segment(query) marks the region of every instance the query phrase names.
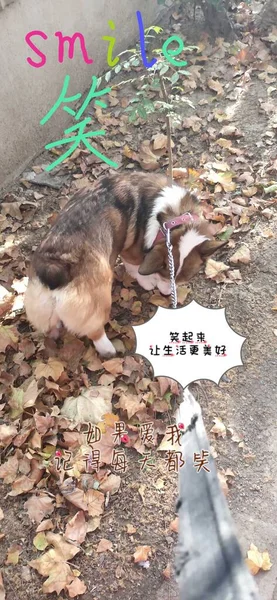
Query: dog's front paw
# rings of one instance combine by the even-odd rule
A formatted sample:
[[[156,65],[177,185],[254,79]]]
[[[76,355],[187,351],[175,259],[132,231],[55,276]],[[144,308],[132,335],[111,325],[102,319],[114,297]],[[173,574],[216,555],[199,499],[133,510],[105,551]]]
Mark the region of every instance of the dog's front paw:
[[[151,275],[144,276],[140,275],[137,276],[137,280],[140,286],[147,291],[151,291],[156,288],[157,280],[156,274],[153,274]]]
[[[115,357],[117,353],[116,350],[113,345],[107,337],[105,333],[101,338],[96,341],[94,341],[94,345],[98,353],[99,353],[101,357],[106,358],[111,358]]]

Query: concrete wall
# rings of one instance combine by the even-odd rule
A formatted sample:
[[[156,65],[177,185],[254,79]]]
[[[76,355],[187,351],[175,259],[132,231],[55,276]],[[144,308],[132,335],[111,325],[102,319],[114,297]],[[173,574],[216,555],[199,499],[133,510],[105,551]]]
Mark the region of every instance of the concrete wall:
[[[70,94],[82,93],[89,87],[92,74],[97,74],[108,69],[106,60],[107,52],[107,42],[101,39],[103,35],[112,35],[107,20],[115,21],[116,53],[130,47],[139,36],[136,15],[137,10],[141,10],[145,27],[157,23],[158,5],[156,0],[0,0],[0,187],[6,185],[13,177],[17,176],[33,157],[49,142],[60,138],[66,125],[70,126],[72,119],[60,108],[47,124],[40,126],[39,122],[58,98],[66,74],[71,75]],[[77,31],[84,35],[89,56],[95,62],[88,66],[83,60],[78,39],[73,61],[68,58],[66,43],[65,59],[62,64],[58,62],[58,40],[54,33],[61,30],[64,35],[72,35]],[[25,35],[31,30],[42,30],[48,35],[47,41],[38,36],[32,40],[47,57],[47,63],[41,68],[33,68],[26,60],[28,56],[39,62],[39,57],[29,48],[25,41]]]

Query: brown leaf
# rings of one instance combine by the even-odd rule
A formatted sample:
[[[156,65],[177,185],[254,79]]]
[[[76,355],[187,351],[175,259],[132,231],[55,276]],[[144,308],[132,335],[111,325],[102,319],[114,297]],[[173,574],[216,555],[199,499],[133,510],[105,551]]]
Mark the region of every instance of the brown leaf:
[[[65,537],[72,542],[79,544],[83,543],[85,539],[87,531],[87,524],[85,520],[85,516],[83,511],[79,511],[71,518],[66,527],[65,533]]]
[[[139,152],[139,163],[142,168],[147,171],[151,171],[155,170],[159,168],[159,161],[158,163],[157,157],[152,150],[150,146],[150,141],[146,140],[142,142]]]
[[[176,517],[170,524],[169,529],[174,532],[177,533],[178,533],[179,527],[179,517]]]
[[[154,150],[161,149],[167,149],[167,136],[161,133],[157,133],[152,139],[153,141],[153,148]],[[174,144],[172,140],[171,141],[171,146],[173,149],[174,145]]]
[[[9,548],[7,558],[5,562],[5,564],[10,565],[8,564],[17,565],[19,560],[19,555],[22,553],[23,549],[20,545],[18,545],[14,544]]]
[[[122,374],[123,370],[123,359],[119,358],[113,358],[111,359],[106,361],[102,363],[102,365],[105,369],[107,371],[113,375],[118,376],[116,375]]]
[[[195,116],[190,116],[192,117],[186,118],[184,119],[182,125],[185,129],[193,128],[191,129],[195,132],[199,132],[202,126],[202,121],[199,117]]]
[[[214,424],[215,423],[213,427],[211,428],[210,432],[215,434],[219,437],[225,438],[226,436],[226,427],[220,418],[215,417],[213,420]]]
[[[0,466],[0,478],[3,478],[5,484],[11,484],[15,479],[17,474],[19,462],[18,459],[16,455],[9,457],[7,461]]]
[[[3,424],[1,425],[0,426],[0,445],[1,447],[5,447],[9,445],[13,439],[17,434],[17,427],[14,425],[9,425]]]
[[[96,552],[99,553],[105,552],[109,550],[112,550],[112,542],[106,539],[102,538],[99,542],[97,547]]]
[[[46,519],[40,523],[36,529],[36,532],[40,532],[50,530],[54,528],[54,524],[52,520],[50,519]]]
[[[220,82],[217,80],[212,79],[214,78],[209,78],[207,82],[209,88],[212,90],[217,92],[217,95],[223,95],[224,91],[222,86]]]
[[[220,130],[220,134],[223,136],[238,137],[241,135],[239,131],[236,126],[232,125],[226,125]]]
[[[70,598],[73,598],[77,596],[82,595],[86,592],[87,588],[85,584],[77,577],[75,577],[70,585],[66,585],[66,588],[65,588],[68,592]]]
[[[17,348],[18,337],[18,333],[14,326],[6,326],[0,325],[0,353],[5,352],[7,347],[10,346],[14,349],[16,350]]]
[[[54,510],[53,501],[47,494],[43,494],[39,496],[34,494],[28,499],[24,505],[24,508],[27,509],[29,517],[32,522],[36,522],[38,524],[44,519],[46,515],[50,515]]]
[[[104,509],[104,501],[105,497],[104,494],[96,490],[87,490],[89,491],[85,494],[85,498],[88,508],[88,514],[93,517],[97,517],[101,515],[103,513]]]
[[[249,198],[253,196],[257,193],[258,189],[256,186],[252,186],[247,188],[242,189],[242,191],[243,195]]]
[[[71,583],[74,577],[70,567],[66,561],[71,560],[80,550],[79,548],[65,541],[62,535],[50,532],[46,534],[47,542],[54,546],[39,558],[30,562],[29,565],[36,570],[42,575],[48,577],[46,581],[43,585],[43,593],[49,593],[56,592],[58,595],[65,587]]]
[[[250,255],[250,251],[248,247],[246,245],[242,245],[230,258],[230,262],[234,264],[241,263],[245,264],[249,264],[251,259]]]
[[[270,570],[272,564],[268,552],[261,553],[255,545],[251,543],[250,549],[247,553],[246,563],[248,566],[252,575],[256,575],[260,569],[265,571]]]
[[[135,534],[137,530],[132,524],[127,524],[126,529],[127,529],[127,533],[130,535]]]
[[[171,578],[172,572],[171,565],[168,563],[167,567],[164,569],[162,573],[165,579],[169,580]]]
[[[207,277],[207,278],[214,279],[220,274],[224,272],[225,271],[229,270],[228,266],[222,262],[215,261],[214,259],[208,259],[206,262],[205,273]]]
[[[112,496],[113,495],[119,490],[121,482],[121,478],[119,475],[111,474],[110,474],[108,478],[100,485],[100,491],[105,493],[109,492]]]
[[[51,357],[50,357],[47,364],[43,363],[38,363],[35,369],[35,375],[36,379],[40,379],[42,377],[48,378],[51,377],[55,382],[56,380],[57,382],[64,370],[64,366],[58,359]]]
[[[144,409],[146,405],[142,402],[141,402],[139,397],[134,395],[128,394],[123,393],[120,397],[119,400],[115,406],[127,412],[128,419],[129,419],[137,412]]]
[[[230,172],[218,172],[214,171],[211,169],[205,176],[205,177],[208,182],[208,183],[215,184],[220,184],[223,188],[225,192],[234,191],[236,188],[236,184],[232,180],[232,173]]]
[[[138,546],[133,556],[134,557],[134,561],[135,563],[147,561],[149,556],[151,556],[151,547],[149,546],[143,545],[145,546]]]

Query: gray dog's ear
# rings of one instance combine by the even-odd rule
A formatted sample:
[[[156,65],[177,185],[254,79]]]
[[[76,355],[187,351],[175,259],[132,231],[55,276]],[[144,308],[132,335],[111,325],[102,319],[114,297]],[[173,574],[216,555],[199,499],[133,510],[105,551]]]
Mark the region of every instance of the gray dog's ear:
[[[217,240],[207,240],[198,246],[198,247],[200,254],[203,258],[209,257],[219,249],[224,246],[228,243],[228,240],[223,241]]]
[[[150,275],[159,272],[162,268],[164,264],[165,260],[165,248],[160,246],[155,246],[152,250],[147,253],[145,257],[138,270],[139,275]]]

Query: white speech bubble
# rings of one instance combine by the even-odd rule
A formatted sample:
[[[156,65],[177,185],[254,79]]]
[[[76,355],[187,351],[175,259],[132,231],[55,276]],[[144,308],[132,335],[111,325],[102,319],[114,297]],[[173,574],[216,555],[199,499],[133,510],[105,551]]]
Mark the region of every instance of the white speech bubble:
[[[193,300],[189,305],[178,309],[167,309],[160,307],[152,318],[145,324],[133,327],[136,337],[136,353],[148,359],[153,368],[155,377],[164,376],[176,380],[184,388],[192,382],[201,379],[210,380],[218,384],[223,374],[230,369],[236,366],[242,366],[241,352],[242,346],[246,338],[234,332],[226,321],[225,308],[219,309],[209,309],[202,306]],[[179,343],[170,341],[177,336],[171,334],[178,334]]]

